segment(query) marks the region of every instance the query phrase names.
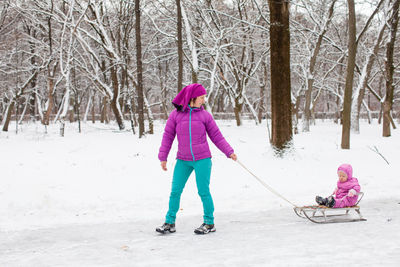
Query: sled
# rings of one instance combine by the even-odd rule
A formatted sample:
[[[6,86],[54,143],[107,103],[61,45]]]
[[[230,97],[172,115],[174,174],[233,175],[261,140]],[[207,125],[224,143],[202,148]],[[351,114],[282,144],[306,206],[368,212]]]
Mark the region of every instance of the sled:
[[[302,218],[307,219],[314,223],[324,224],[329,223],[336,223],[353,222],[366,221],[366,219],[362,217],[362,215],[360,211],[360,207],[358,205],[364,195],[363,191],[356,194],[360,197],[358,201],[354,206],[342,208],[329,208],[325,206],[317,205],[299,207],[295,207],[294,211],[298,216]],[[349,212],[354,211],[358,217],[354,218]]]

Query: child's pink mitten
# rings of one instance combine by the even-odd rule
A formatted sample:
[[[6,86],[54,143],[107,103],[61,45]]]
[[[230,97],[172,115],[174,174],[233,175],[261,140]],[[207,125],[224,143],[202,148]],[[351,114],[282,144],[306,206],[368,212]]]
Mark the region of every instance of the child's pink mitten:
[[[349,189],[348,196],[351,197],[352,197],[358,193],[353,189],[351,189],[350,191]]]

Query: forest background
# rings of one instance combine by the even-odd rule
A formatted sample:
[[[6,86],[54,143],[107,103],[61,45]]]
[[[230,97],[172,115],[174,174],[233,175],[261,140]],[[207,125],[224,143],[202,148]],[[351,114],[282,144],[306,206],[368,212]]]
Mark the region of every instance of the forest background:
[[[39,122],[45,126],[51,123],[59,123],[63,135],[65,121],[77,122],[86,121],[106,123],[116,120],[119,130],[127,129],[127,120],[134,134],[139,125],[139,134],[153,133],[153,120],[166,119],[172,108],[170,101],[179,90],[189,83],[202,83],[209,92],[206,107],[217,119],[234,118],[238,127],[244,118],[253,120],[257,124],[266,118],[271,118],[271,85],[270,34],[270,8],[267,1],[251,0],[226,1],[144,0],[85,1],[39,0],[14,1],[4,0],[0,2],[0,119],[3,131],[8,131],[10,120],[20,123]],[[390,137],[390,127],[396,127],[394,118],[400,119],[398,56],[399,46],[396,40],[399,1],[385,0],[354,0],[354,22],[351,18],[350,1],[332,0],[299,0],[287,2],[290,28],[290,71],[281,75],[290,75],[290,101],[293,132],[310,131],[310,126],[316,118],[333,119],[339,124],[344,107],[349,51],[355,51],[354,77],[351,87],[351,126],[354,132],[359,132],[358,119],[387,118],[391,125],[382,134]],[[348,49],[352,25],[356,28],[355,49]]]
[[[399,42],[397,37],[399,0],[232,0],[228,1],[150,0],[0,0],[0,200],[0,266],[7,266],[202,266],[339,266],[398,266],[400,259],[399,165],[400,136],[398,130],[390,132],[399,122]],[[243,168],[211,146],[213,158],[212,190],[216,206],[217,232],[202,238],[192,231],[202,222],[201,205],[194,179],[189,179],[182,197],[176,234],[161,237],[154,230],[163,220],[168,204],[174,160],[168,160],[168,172],[161,171],[157,154],[167,116],[172,109],[171,100],[185,85],[196,82],[203,84],[209,93],[205,108],[216,118],[221,131],[237,153],[239,162],[277,192],[297,205],[312,205],[316,194],[327,196],[335,188],[337,166],[345,162],[351,163],[365,196],[360,204],[365,221],[351,224],[314,224],[296,216],[289,204],[267,190]],[[291,152],[277,158],[274,142],[293,140]],[[170,153],[170,159],[178,152],[176,142]],[[332,253],[332,248],[339,248],[341,253]],[[350,125],[353,131],[350,149]]]

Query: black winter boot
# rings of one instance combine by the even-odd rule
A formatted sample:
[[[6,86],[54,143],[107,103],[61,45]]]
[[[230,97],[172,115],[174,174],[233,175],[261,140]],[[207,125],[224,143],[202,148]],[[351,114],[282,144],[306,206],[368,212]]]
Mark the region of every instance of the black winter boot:
[[[316,202],[320,205],[326,206],[327,202],[327,198],[324,198],[320,196],[316,196],[315,199]]]
[[[327,201],[326,206],[330,208],[333,208],[335,204],[336,201],[335,200],[333,196],[329,196],[327,199]]]
[[[172,233],[176,232],[175,225],[175,224],[164,223],[162,226],[156,228],[156,231],[160,233],[164,234],[168,232]]]

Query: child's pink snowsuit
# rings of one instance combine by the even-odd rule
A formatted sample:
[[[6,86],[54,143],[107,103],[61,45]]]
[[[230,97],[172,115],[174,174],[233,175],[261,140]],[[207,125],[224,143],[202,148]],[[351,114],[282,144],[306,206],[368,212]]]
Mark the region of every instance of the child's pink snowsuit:
[[[355,195],[351,197],[347,195],[351,189],[353,189],[357,192],[360,192],[360,186],[357,179],[352,176],[352,166],[349,164],[343,164],[339,166],[338,171],[342,171],[346,173],[348,178],[347,181],[343,182],[338,181],[337,184],[337,189],[335,197],[336,202],[333,208],[340,208],[353,206],[357,203],[358,195]]]

